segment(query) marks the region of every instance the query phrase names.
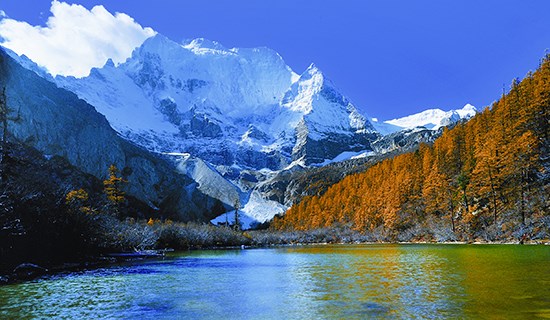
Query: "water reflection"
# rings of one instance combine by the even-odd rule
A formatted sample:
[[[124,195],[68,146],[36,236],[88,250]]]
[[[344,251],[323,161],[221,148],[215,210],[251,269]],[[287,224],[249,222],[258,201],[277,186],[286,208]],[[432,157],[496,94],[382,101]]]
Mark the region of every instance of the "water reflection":
[[[60,275],[32,282],[0,287],[0,318],[57,318],[172,319],[176,318],[199,319],[372,319],[419,318],[426,319],[499,318],[527,319],[550,317],[550,248],[539,246],[393,245],[364,245],[360,246],[328,246],[222,251],[207,251],[177,254],[169,259],[121,265],[90,271]]]
[[[434,252],[429,252],[412,246],[384,245],[385,246],[327,247],[310,250],[301,248],[293,251],[298,253],[305,250],[313,254],[309,259],[314,261],[309,268],[302,268],[295,277],[304,283],[303,287],[307,288],[313,293],[312,297],[319,302],[322,314],[337,318],[394,318],[398,315],[407,318],[436,318],[446,315],[458,315],[463,308],[462,299],[464,292],[461,286],[456,285],[462,281],[458,273],[446,274],[444,270],[453,270],[452,262]]]

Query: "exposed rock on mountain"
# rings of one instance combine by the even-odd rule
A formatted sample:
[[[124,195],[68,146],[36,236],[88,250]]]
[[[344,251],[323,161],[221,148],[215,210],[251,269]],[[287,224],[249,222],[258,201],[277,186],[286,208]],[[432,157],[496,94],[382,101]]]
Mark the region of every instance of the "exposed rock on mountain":
[[[57,155],[67,158],[69,162],[82,170],[99,178],[106,178],[108,165],[114,164],[120,168],[128,181],[127,190],[129,194],[148,203],[152,207],[158,209],[166,215],[175,216],[182,220],[206,220],[211,217],[204,213],[214,201],[195,188],[193,181],[184,175],[176,173],[172,165],[166,160],[147,151],[120,137],[109,125],[108,121],[90,105],[70,92],[59,88],[54,84],[40,77],[35,73],[23,68],[1,49],[0,52],[0,84],[6,87],[7,102],[12,109],[17,110],[20,121],[10,124],[9,131],[14,138],[48,155]]]

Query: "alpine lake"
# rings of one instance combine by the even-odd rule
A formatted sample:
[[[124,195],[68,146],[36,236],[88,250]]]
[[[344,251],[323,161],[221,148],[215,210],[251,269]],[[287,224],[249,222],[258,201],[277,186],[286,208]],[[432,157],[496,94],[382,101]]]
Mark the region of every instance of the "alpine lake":
[[[33,281],[0,286],[0,319],[32,319],[36,318],[73,319],[550,319],[550,246],[536,245],[398,244],[366,244],[362,245],[332,245],[298,246],[252,249],[214,250],[175,252],[159,259],[128,262],[91,270],[50,275]]]

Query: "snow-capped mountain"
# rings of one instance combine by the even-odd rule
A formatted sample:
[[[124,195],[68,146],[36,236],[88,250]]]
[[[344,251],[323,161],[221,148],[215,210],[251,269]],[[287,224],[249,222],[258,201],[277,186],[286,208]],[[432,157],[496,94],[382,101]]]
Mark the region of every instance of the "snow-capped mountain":
[[[421,127],[432,130],[437,130],[442,127],[452,124],[462,119],[468,119],[472,117],[477,113],[477,109],[473,105],[467,104],[461,109],[446,111],[439,109],[429,109],[419,113],[400,118],[389,120],[383,122],[373,121],[374,127],[381,133],[385,135],[406,129]]]
[[[276,171],[286,166],[292,161],[303,158],[306,163],[322,162],[350,149],[369,149],[369,144],[376,136],[376,131],[370,122],[358,112],[351,102],[336,90],[317,67],[312,65],[301,75],[295,74],[277,53],[267,48],[243,49],[228,49],[213,41],[197,39],[180,44],[158,35],[145,41],[126,62],[118,66],[109,62],[102,68],[92,70],[90,76],[81,79],[57,77],[56,81],[59,85],[72,91],[97,108],[122,135],[154,152],[185,152],[204,159],[217,166],[231,166],[254,169],[268,168]]]
[[[233,198],[238,198],[245,213],[262,222],[283,211],[284,207],[274,201],[264,200],[254,189],[255,184],[275,172],[293,165],[323,164],[347,152],[372,152],[370,144],[380,136],[369,120],[358,112],[355,107],[316,66],[312,65],[299,75],[292,71],[277,53],[267,48],[241,49],[228,49],[213,41],[198,39],[177,43],[157,34],[143,43],[126,62],[116,66],[110,60],[101,68],[93,69],[88,77],[80,78],[57,76],[54,81],[60,86],[73,92],[96,108],[122,136],[153,152],[171,156],[179,171],[194,179],[202,192],[222,200],[228,207],[233,205]],[[258,210],[261,204],[274,210]]]

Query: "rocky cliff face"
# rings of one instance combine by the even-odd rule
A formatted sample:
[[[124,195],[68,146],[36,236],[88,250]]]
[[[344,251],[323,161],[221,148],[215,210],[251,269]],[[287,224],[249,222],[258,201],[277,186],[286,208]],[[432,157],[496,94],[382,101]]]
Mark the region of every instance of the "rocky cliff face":
[[[442,130],[430,130],[419,126],[418,128],[406,129],[389,134],[384,136],[372,143],[373,150],[378,154],[382,155],[397,151],[400,152],[405,152],[413,150],[418,147],[422,143],[431,143],[435,141],[435,139],[441,135]]]
[[[348,175],[365,171],[372,165],[389,157],[416,150],[421,143],[431,143],[442,134],[442,130],[435,131],[422,128],[416,128],[397,132],[381,137],[371,144],[373,151],[364,156],[335,162],[319,167],[306,167],[296,166],[288,170],[283,170],[259,183],[256,187],[266,198],[283,204],[289,207],[293,204],[300,202],[303,197],[322,194],[332,185],[338,182]]]
[[[40,77],[35,73],[23,68],[4,51],[0,49],[0,84],[6,87],[7,103],[20,116],[20,121],[10,124],[9,129],[11,136],[27,145],[35,148],[47,155],[58,155],[66,158],[72,164],[84,171],[100,178],[106,177],[108,165],[115,164],[129,181],[127,192],[167,215],[176,216],[182,220],[206,220],[210,218],[204,211],[213,204],[212,200],[194,187],[194,182],[186,176],[176,173],[171,164],[166,160],[152,154],[120,137],[109,125],[108,121],[91,106],[72,93],[59,88],[54,84]]]

